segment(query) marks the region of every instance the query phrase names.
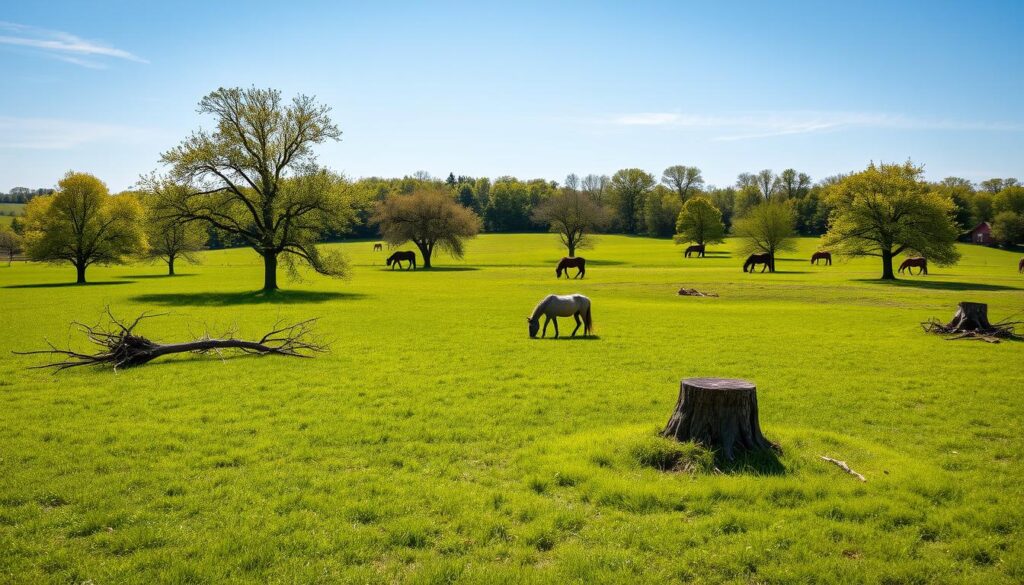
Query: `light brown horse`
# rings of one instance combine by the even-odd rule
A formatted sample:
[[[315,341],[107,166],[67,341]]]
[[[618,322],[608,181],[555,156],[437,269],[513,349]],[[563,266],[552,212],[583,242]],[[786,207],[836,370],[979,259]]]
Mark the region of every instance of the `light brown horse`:
[[[565,274],[565,278],[569,279],[568,270],[570,268],[577,268],[578,272],[574,278],[583,278],[585,274],[585,266],[586,262],[584,258],[580,257],[563,257],[558,264],[556,268],[556,277],[560,278],[564,270]]]
[[[911,257],[904,260],[901,264],[897,272],[901,274],[906,270],[911,275],[913,275],[912,268],[916,267],[920,269],[918,275],[922,274],[927,275],[928,273],[926,257]]]
[[[824,260],[826,264],[830,266],[832,263],[832,258],[830,252],[826,251],[818,251],[813,253],[811,259],[811,264],[816,265],[819,260]]]

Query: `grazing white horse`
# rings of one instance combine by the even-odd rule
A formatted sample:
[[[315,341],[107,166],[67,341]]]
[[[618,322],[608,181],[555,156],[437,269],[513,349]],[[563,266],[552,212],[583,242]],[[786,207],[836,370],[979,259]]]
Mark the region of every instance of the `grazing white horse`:
[[[572,333],[574,337],[581,324],[581,314],[584,328],[584,335],[590,334],[592,329],[591,302],[589,298],[580,294],[570,295],[547,295],[535,308],[531,316],[527,318],[529,326],[529,336],[534,339],[540,326],[540,318],[542,314],[545,318],[543,329],[541,336],[545,336],[548,323],[554,321],[555,339],[559,336],[557,317],[574,317],[576,326]]]

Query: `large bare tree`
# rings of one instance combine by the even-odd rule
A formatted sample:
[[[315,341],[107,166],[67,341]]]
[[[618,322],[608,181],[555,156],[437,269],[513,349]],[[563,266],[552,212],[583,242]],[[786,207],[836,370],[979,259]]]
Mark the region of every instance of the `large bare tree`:
[[[551,232],[558,234],[560,240],[567,249],[570,257],[575,256],[577,250],[591,246],[593,233],[606,225],[610,217],[608,210],[587,194],[569,186],[572,182],[567,180],[567,186],[541,203],[533,212],[533,221],[540,223],[548,223]]]
[[[667,168],[663,171],[661,182],[678,193],[681,203],[685,203],[692,192],[700,190],[704,183],[704,179],[701,175],[701,170],[695,166],[675,165]]]
[[[351,217],[351,208],[344,203],[340,178],[317,166],[313,146],[340,138],[341,132],[331,121],[328,107],[317,103],[313,97],[299,95],[286,104],[279,91],[271,89],[220,88],[202,99],[197,112],[216,117],[215,131],[197,130],[178,146],[162,154],[162,162],[171,167],[169,182],[153,178],[144,185],[159,195],[168,217],[185,222],[202,222],[243,241],[264,259],[264,290],[276,290],[279,258],[293,271],[299,260],[321,274],[342,277],[347,269],[340,254],[322,255],[315,245],[324,232],[344,226]],[[187,185],[185,192],[165,187],[170,184]]]

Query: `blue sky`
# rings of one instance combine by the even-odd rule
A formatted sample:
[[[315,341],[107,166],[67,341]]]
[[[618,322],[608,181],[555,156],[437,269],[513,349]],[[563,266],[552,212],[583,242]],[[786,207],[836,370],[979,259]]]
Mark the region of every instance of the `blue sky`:
[[[847,2],[397,3],[291,3],[223,2],[6,2],[0,15],[0,188],[51,186],[69,169],[93,172],[118,191],[158,166],[159,154],[210,121],[194,113],[199,98],[218,87],[252,85],[314,95],[333,108],[333,117],[344,133],[342,141],[319,148],[321,163],[352,176],[399,176],[417,171],[562,180],[567,173],[611,173],[622,167],[639,167],[657,173],[670,164],[699,165],[710,184],[730,185],[739,172],[792,167],[818,178],[863,167],[872,160],[920,162],[931,179],[954,175],[975,179],[1024,175],[1024,53],[1018,41],[1024,24],[1024,1],[1003,2]]]

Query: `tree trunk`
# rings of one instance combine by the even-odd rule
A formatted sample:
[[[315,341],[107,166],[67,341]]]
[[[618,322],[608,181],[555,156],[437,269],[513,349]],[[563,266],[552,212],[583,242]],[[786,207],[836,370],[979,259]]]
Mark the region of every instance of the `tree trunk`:
[[[958,332],[965,331],[982,331],[994,329],[992,325],[989,321],[987,313],[987,304],[983,303],[967,302],[959,302],[957,310],[952,319],[946,326]]]
[[[896,278],[893,269],[893,254],[888,250],[882,250],[882,257],[883,269],[882,280],[895,280]]]
[[[567,246],[568,250],[568,253],[569,257],[575,257],[576,246],[575,243],[569,243]]]
[[[86,269],[86,264],[81,263],[79,264],[75,264],[77,273],[77,277],[76,284],[86,284],[86,275],[85,277]]]
[[[168,258],[168,274],[169,276],[173,276],[175,275],[175,271],[174,266],[175,258],[172,256]]]
[[[417,243],[419,249],[423,260],[422,266],[425,270],[431,268],[431,264],[432,248],[429,244],[425,243],[421,244]]]
[[[774,274],[775,270],[775,253],[770,251],[769,256],[769,272]]]
[[[720,449],[728,460],[733,460],[735,451],[768,449],[774,447],[762,434],[759,424],[755,384],[743,380],[716,378],[688,378],[681,381],[680,394],[674,411],[661,435],[683,441],[694,441],[712,449]]]
[[[263,256],[264,260],[265,274],[263,291],[267,291],[278,290],[277,279],[277,255],[272,253],[268,253]]]

